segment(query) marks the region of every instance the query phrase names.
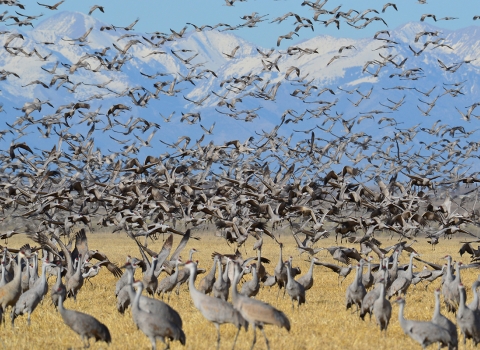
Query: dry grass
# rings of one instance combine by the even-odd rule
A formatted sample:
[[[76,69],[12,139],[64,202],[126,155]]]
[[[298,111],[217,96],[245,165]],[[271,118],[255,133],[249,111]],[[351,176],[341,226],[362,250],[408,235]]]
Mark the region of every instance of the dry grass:
[[[258,298],[273,305],[286,313],[292,324],[291,332],[271,326],[266,326],[266,333],[270,340],[272,349],[359,349],[363,348],[390,349],[402,349],[419,346],[403,334],[397,319],[398,307],[394,304],[392,318],[387,337],[382,336],[374,321],[362,321],[344,307],[345,289],[353,278],[353,272],[341,287],[337,287],[337,275],[325,268],[316,266],[314,273],[314,286],[307,294],[307,304],[292,312],[289,297],[276,299],[277,288],[265,288],[260,291]],[[88,284],[79,292],[77,304],[70,299],[65,303],[65,307],[85,312],[96,317],[109,327],[113,340],[111,349],[150,349],[150,343],[144,334],[135,328],[129,311],[123,316],[116,311],[114,291],[116,279],[103,269],[93,281],[93,286]],[[8,349],[13,348],[22,349],[31,348],[44,349],[51,348],[82,347],[79,337],[65,325],[50,303],[50,294],[32,315],[32,325],[27,328],[26,317],[18,317],[13,330],[7,317],[7,327],[2,329],[1,345]],[[186,287],[182,287],[179,297],[172,295],[171,304],[181,314],[187,339],[186,349],[213,349],[216,338],[215,328],[194,307]],[[133,241],[122,235],[97,234],[89,236],[89,248],[102,250],[114,261],[121,263],[129,253],[138,256],[138,250]],[[421,285],[410,289],[407,297],[406,318],[427,320],[431,318],[434,304],[433,291],[441,282],[437,281],[426,291]],[[201,251],[194,258],[199,260],[199,266],[210,269],[212,261],[210,255],[215,250],[228,253],[233,251],[222,239],[206,233],[200,241],[190,241],[183,255],[193,246]],[[415,243],[416,248],[426,260],[441,263],[445,261],[440,259],[448,253],[458,260],[458,240],[444,240],[434,252],[427,243]],[[300,258],[291,237],[286,236],[281,239],[285,243],[284,260],[291,254],[294,258],[294,265],[301,267],[303,273],[307,271],[309,265],[305,255]],[[265,241],[263,255],[273,260],[267,269],[271,274],[278,260],[279,247],[271,241]],[[222,341],[221,348],[230,350],[236,329],[230,325],[221,326]],[[237,344],[237,349],[249,349],[253,334],[251,330],[247,333],[241,331]],[[477,277],[477,270],[462,270],[462,279],[468,287]],[[16,247],[28,241],[25,237],[17,237],[9,241],[9,246]],[[256,349],[265,349],[263,337],[258,333]],[[159,250],[162,244],[161,240],[149,244],[149,248]],[[332,262],[331,257],[322,252],[318,255],[321,260]],[[321,246],[335,245],[334,239],[321,241]],[[242,249],[243,256],[254,256],[249,242],[246,255]],[[93,349],[107,348],[105,343],[92,344]],[[172,349],[184,349],[179,343],[172,343]],[[407,262],[407,257],[405,252],[402,256],[402,263]],[[468,289],[468,301],[472,292]],[[175,237],[174,244],[178,242],[179,238]],[[395,243],[386,240],[385,244]],[[158,347],[163,348],[159,341]]]

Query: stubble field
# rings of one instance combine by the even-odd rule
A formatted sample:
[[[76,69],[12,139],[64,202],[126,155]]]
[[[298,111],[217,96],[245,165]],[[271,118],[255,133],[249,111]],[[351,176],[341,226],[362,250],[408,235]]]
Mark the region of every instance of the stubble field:
[[[354,270],[339,288],[337,281],[337,275],[324,267],[316,266],[314,270],[314,285],[306,294],[307,303],[292,311],[289,295],[277,299],[277,287],[261,289],[257,298],[269,303],[286,313],[292,325],[291,332],[271,326],[265,327],[272,349],[400,349],[420,347],[403,333],[398,322],[398,306],[393,302],[392,318],[386,337],[382,335],[374,319],[362,321],[356,314],[345,310],[345,290],[354,277]],[[93,285],[86,283],[79,293],[76,304],[71,298],[65,302],[65,307],[93,315],[109,328],[112,338],[111,349],[150,349],[150,342],[142,332],[136,329],[129,309],[123,316],[116,311],[115,285],[116,280],[105,268],[92,281]],[[0,345],[7,349],[44,349],[81,348],[82,344],[78,335],[64,325],[60,315],[51,304],[50,290],[44,301],[33,313],[31,327],[27,326],[26,317],[20,315],[12,329],[8,312],[6,327],[1,327]],[[215,327],[202,316],[192,303],[187,287],[183,285],[179,297],[172,293],[170,305],[180,313],[184,323],[183,329],[187,340],[185,348],[176,342],[171,344],[171,349],[211,349],[215,347],[216,335]],[[136,244],[125,235],[114,235],[106,233],[88,234],[89,248],[102,250],[110,259],[122,265],[128,254],[140,257]],[[405,317],[409,319],[429,320],[433,314],[434,302],[433,290],[440,286],[440,278],[426,289],[420,284],[410,287],[406,300]],[[193,257],[199,260],[199,266],[209,270],[212,264],[211,252],[231,253],[235,250],[226,244],[225,240],[210,233],[201,233],[201,241],[190,240],[182,255],[186,261],[190,247],[194,247],[200,251]],[[413,245],[424,260],[442,264],[446,261],[441,259],[448,253],[457,261],[462,260],[458,252],[459,239],[442,240],[434,251],[422,238]],[[307,272],[309,265],[306,254],[299,256],[292,235],[285,235],[280,237],[285,246],[283,260],[293,255],[293,266],[300,266],[303,274]],[[271,275],[279,258],[279,247],[274,241],[265,239],[262,254],[272,261],[265,267]],[[221,329],[221,349],[230,349],[237,329],[231,325],[223,325]],[[462,270],[462,280],[467,289],[467,302],[471,300],[472,294],[470,286],[480,273],[474,269]],[[246,334],[242,329],[238,339],[236,349],[250,349],[253,333],[250,328]],[[9,241],[9,247],[18,247],[27,242],[34,246],[26,237],[17,236]],[[244,257],[256,256],[252,249],[253,241],[248,240],[246,249],[240,248]],[[317,255],[321,261],[335,262],[325,250]],[[256,349],[266,349],[262,334],[258,332]],[[161,238],[157,241],[149,243],[149,248],[158,251],[162,248]],[[337,244],[330,238],[319,242],[316,246],[326,247]],[[94,344],[92,339],[91,349],[107,349],[106,343]],[[404,252],[399,263],[408,263],[408,253]],[[398,242],[384,238],[384,247]],[[424,267],[416,261],[416,271]],[[179,240],[177,235],[174,239],[174,249]],[[164,348],[160,341],[156,343],[159,349]],[[54,283],[55,277],[49,279],[50,286]],[[462,262],[468,262],[468,257],[464,256]],[[454,321],[454,315],[447,316]],[[135,277],[140,278],[140,270]],[[442,304],[442,313],[446,313]],[[246,279],[252,278],[247,274]]]

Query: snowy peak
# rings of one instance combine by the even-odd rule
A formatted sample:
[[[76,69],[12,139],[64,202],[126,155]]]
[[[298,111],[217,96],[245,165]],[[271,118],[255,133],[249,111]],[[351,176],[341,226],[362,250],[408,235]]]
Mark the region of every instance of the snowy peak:
[[[33,31],[33,32],[54,33],[56,36],[70,38],[70,39],[77,38],[83,35],[89,28],[93,27],[98,31],[103,24],[94,18],[79,12],[72,12],[62,11],[39,23]]]

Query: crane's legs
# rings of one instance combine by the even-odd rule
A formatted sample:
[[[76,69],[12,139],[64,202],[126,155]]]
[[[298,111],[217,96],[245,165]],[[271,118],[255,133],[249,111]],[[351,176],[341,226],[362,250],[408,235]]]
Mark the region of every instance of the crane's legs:
[[[254,346],[256,342],[256,326],[254,323],[253,328],[253,335],[254,333],[252,344],[250,350],[253,350]]]
[[[217,345],[216,349],[219,350],[220,346],[220,332],[219,325],[217,324],[215,324],[215,326],[217,330]]]
[[[264,336],[266,344],[268,350],[270,350],[269,343],[269,341],[266,335],[263,327],[260,328],[260,329],[262,332]]]
[[[234,350],[238,336],[240,332],[241,328],[242,327],[239,327],[235,336],[232,348],[232,350]]]

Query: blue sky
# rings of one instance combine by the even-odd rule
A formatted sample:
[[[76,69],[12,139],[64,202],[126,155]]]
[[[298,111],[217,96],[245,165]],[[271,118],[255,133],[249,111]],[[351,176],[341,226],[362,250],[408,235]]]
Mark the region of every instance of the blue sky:
[[[33,2],[24,2],[26,9],[18,12],[29,14],[44,14],[43,18],[62,10],[88,13],[90,7],[96,4],[104,6],[105,14],[97,10],[91,15],[103,22],[119,26],[127,26],[139,17],[139,21],[134,27],[136,31],[145,32],[159,31],[170,34],[170,28],[179,31],[189,22],[199,25],[225,23],[235,26],[245,22],[240,17],[256,12],[266,20],[258,24],[258,27],[240,29],[233,32],[249,41],[265,48],[276,47],[277,36],[285,34],[295,29],[295,17],[290,17],[281,24],[269,23],[276,18],[290,12],[309,18],[313,18],[314,12],[309,6],[301,6],[303,1],[281,0],[261,0],[235,1],[233,6],[225,6],[225,0],[104,0],[67,0],[55,11],[49,10]],[[445,17],[458,17],[458,19],[436,21],[428,17],[425,22],[447,29],[456,29],[480,24],[480,20],[474,21],[473,16],[480,13],[480,3],[475,0],[430,0],[425,4],[421,4],[416,0],[404,0],[396,2],[398,12],[392,7],[388,7],[384,14],[381,11],[387,0],[347,1],[328,0],[323,9],[332,10],[341,5],[340,11],[347,12],[350,8],[362,12],[368,9],[376,9],[380,14],[370,13],[366,17],[380,16],[387,22],[388,27],[379,21],[372,22],[367,28],[360,30],[354,28],[342,22],[339,30],[332,24],[326,27],[321,22],[314,22],[314,32],[309,28],[301,28],[298,32],[299,36],[296,41],[301,41],[318,35],[327,34],[332,36],[357,38],[370,36],[378,30],[393,29],[406,22],[419,21],[423,14],[435,14],[438,19]],[[323,14],[318,19],[327,20],[333,15]],[[57,1],[44,0],[40,3],[52,5]],[[16,8],[3,6],[13,15]],[[287,47],[295,41],[286,41],[281,47]],[[193,30],[190,25],[187,30]]]

